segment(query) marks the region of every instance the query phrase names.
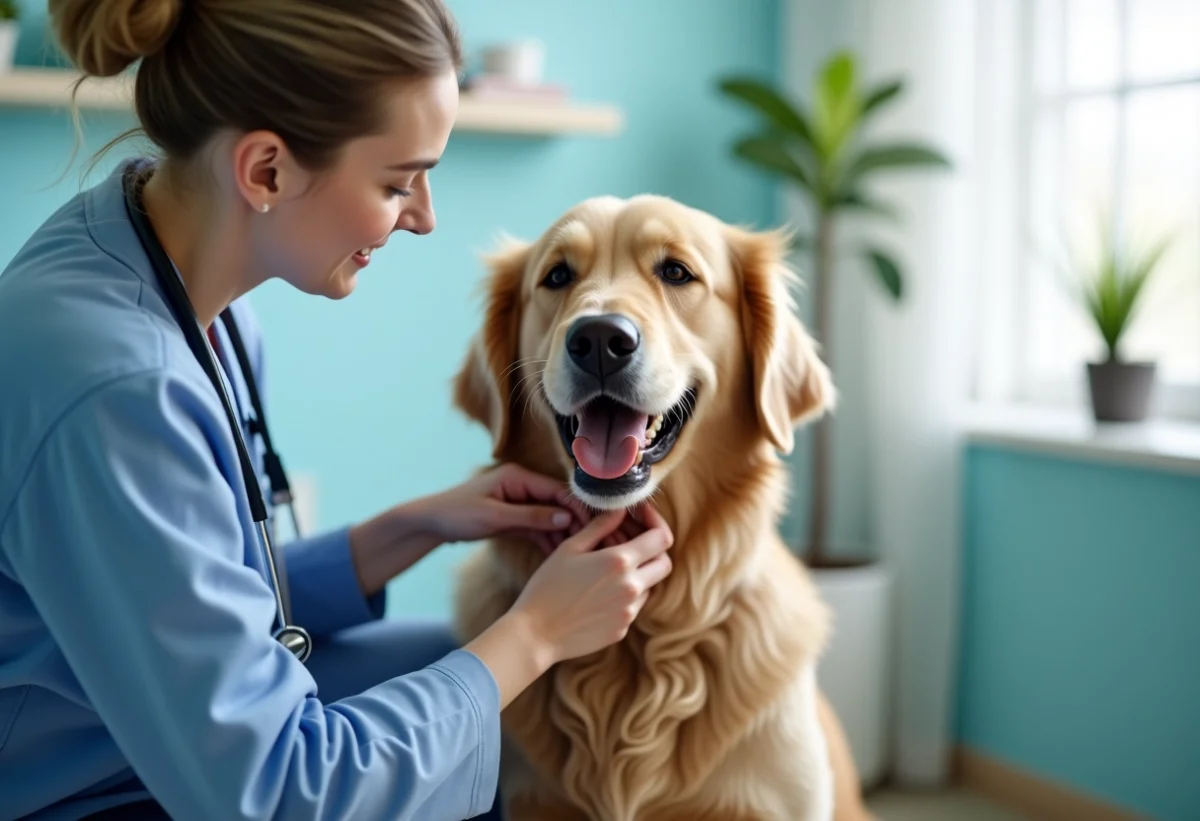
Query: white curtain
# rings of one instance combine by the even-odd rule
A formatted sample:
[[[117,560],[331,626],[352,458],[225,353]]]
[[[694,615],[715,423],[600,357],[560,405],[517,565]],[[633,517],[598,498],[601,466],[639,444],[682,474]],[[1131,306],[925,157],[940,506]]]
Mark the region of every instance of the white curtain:
[[[895,672],[893,777],[903,785],[934,786],[947,781],[953,742],[957,656],[961,499],[959,422],[968,399],[973,295],[979,264],[976,230],[982,194],[976,181],[976,4],[974,0],[854,0],[861,8],[854,38],[868,78],[905,76],[908,89],[872,132],[875,140],[916,138],[936,145],[954,161],[953,173],[901,172],[875,189],[903,210],[899,225],[864,229],[896,252],[906,276],[904,301],[899,307],[880,299],[868,299],[865,309],[871,532],[882,559],[890,565],[895,579]]]
[[[976,138],[988,138],[977,126],[977,7],[986,8],[988,0],[787,0],[784,24],[784,83],[791,93],[809,100],[815,69],[836,48],[852,48],[869,83],[902,75],[907,82],[906,92],[875,120],[869,135],[873,142],[916,139],[936,145],[954,161],[954,172],[905,171],[877,178],[872,190],[903,213],[897,225],[871,219],[844,226],[842,245],[865,238],[891,250],[905,274],[905,299],[898,305],[854,280],[870,276],[843,254],[835,309],[838,381],[855,387],[851,399],[863,404],[848,423],[862,430],[846,431],[846,415],[839,410],[840,449],[848,437],[866,442],[866,486],[857,489],[870,522],[870,546],[892,572],[895,614],[892,656],[894,664],[890,772],[901,785],[934,786],[945,783],[950,773],[957,664],[960,533],[960,421],[968,399],[974,304],[981,271],[979,250],[986,202]],[[797,216],[796,203],[789,198],[789,211]]]

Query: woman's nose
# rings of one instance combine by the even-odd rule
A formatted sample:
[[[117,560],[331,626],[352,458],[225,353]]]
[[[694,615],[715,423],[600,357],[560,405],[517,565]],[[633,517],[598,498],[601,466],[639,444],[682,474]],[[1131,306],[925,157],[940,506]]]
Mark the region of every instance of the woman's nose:
[[[397,229],[420,235],[429,234],[435,229],[436,221],[430,193],[426,190],[415,192],[412,198],[401,211],[396,225]]]
[[[435,229],[436,220],[432,207],[407,209],[402,213],[397,224],[397,229],[420,235],[429,234]]]

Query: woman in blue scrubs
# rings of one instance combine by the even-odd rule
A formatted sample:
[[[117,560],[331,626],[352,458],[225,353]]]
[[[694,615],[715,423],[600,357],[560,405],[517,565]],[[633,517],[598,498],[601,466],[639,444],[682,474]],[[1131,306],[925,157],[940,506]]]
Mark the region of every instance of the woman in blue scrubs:
[[[160,156],[124,164],[111,177],[67,202],[34,233],[0,277],[0,818],[350,819],[462,819],[490,812],[497,791],[501,709],[553,663],[600,649],[621,637],[652,587],[669,573],[670,532],[652,509],[636,524],[616,513],[591,519],[571,505],[560,482],[505,466],[446,491],[398,505],[368,521],[290,543],[281,566],[293,619],[316,638],[307,664],[272,637],[276,597],[264,570],[236,445],[220,396],[187,343],[127,209],[124,184],[133,179],[151,230],[219,355],[231,393],[244,408],[247,385],[228,356],[230,338],[217,315],[231,306],[257,377],[265,355],[244,295],[275,277],[306,293],[336,299],[349,295],[372,254],[395,230],[425,235],[434,229],[429,172],[443,152],[457,111],[460,46],[453,20],[439,0],[49,0],[50,14],[66,52],[90,75],[114,75],[138,60],[137,117]],[[386,582],[442,543],[478,539],[518,531],[554,550],[507,615],[466,647],[455,647],[444,627],[416,627],[382,620]]]

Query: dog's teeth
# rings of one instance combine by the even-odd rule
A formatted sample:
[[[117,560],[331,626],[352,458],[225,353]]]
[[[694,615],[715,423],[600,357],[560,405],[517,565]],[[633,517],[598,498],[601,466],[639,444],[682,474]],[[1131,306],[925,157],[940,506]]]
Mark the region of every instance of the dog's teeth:
[[[641,449],[639,449],[635,461],[635,466],[641,465],[643,461],[644,455],[644,451]]]
[[[646,431],[645,436],[645,441],[648,443],[654,440],[657,434],[657,429],[653,427]]]

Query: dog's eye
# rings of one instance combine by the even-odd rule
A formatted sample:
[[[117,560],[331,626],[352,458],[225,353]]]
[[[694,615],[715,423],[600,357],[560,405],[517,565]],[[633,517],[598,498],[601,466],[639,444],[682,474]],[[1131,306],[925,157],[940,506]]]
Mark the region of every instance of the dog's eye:
[[[687,267],[676,260],[669,259],[660,264],[658,273],[661,278],[671,284],[676,285],[684,284],[693,280],[694,277]]]
[[[574,273],[570,267],[564,262],[559,262],[552,267],[547,273],[542,282],[543,286],[553,289],[563,288],[574,280]]]

